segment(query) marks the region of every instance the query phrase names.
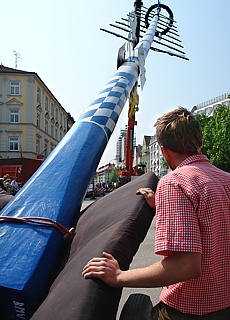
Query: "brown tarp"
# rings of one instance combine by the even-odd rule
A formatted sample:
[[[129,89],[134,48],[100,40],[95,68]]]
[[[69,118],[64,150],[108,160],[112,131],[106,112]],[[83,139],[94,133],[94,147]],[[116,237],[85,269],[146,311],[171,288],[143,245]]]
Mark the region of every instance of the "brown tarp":
[[[148,172],[114,191],[110,194],[98,200],[85,210],[78,222],[76,228],[76,234],[71,245],[69,257],[64,267],[54,281],[46,298],[31,318],[33,320],[115,320],[118,307],[122,291],[122,289],[111,288],[98,279],[84,279],[81,274],[84,266],[92,257],[101,256],[103,251],[110,253],[117,259],[122,270],[127,270],[140,244],[144,239],[151,224],[155,211],[148,206],[144,198],[135,194],[136,190],[141,187],[150,187],[155,191],[158,179],[152,172]]]

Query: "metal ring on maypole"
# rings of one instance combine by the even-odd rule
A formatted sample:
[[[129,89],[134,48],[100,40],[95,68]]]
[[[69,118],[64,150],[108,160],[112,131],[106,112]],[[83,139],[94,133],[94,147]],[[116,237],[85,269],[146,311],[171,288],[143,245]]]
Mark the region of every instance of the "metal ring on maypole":
[[[163,30],[161,32],[157,31],[156,31],[155,35],[157,36],[166,34],[169,31],[173,24],[173,13],[169,7],[163,4],[157,3],[159,4],[152,5],[148,10],[145,16],[145,20],[146,28],[150,27],[149,26],[149,17],[152,11],[159,7],[159,6],[163,9],[164,9],[168,12],[169,16],[169,23],[167,27]]]

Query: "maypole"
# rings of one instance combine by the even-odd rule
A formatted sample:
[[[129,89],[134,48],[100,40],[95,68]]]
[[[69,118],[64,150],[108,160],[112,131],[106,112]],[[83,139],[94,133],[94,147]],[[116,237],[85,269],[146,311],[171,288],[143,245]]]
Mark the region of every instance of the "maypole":
[[[159,2],[148,9],[143,6],[143,2],[140,0],[136,0],[134,4],[135,12],[129,13],[127,23],[130,29],[129,35],[127,39],[128,43],[128,50],[129,56],[128,60],[138,61],[140,85],[138,83],[138,78],[133,87],[129,97],[128,122],[126,134],[126,145],[125,168],[122,168],[118,175],[122,184],[131,180],[131,177],[139,175],[139,169],[141,169],[141,174],[144,173],[144,164],[139,164],[133,167],[134,147],[134,129],[137,124],[135,117],[135,115],[139,108],[139,96],[137,90],[139,86],[143,89],[146,80],[145,75],[145,61],[150,49],[153,50],[182,58],[188,60],[185,56],[185,53],[181,49],[182,47],[176,30],[174,26],[173,14],[169,7],[160,3],[160,0],[157,1]],[[117,22],[117,24],[112,26],[124,31],[125,32],[124,23]],[[147,29],[145,33],[141,32],[141,28],[144,29],[143,22],[144,22]],[[172,49],[174,51],[167,51],[164,49],[160,48],[161,46]],[[106,30],[102,30],[123,38],[122,36]],[[168,17],[161,14],[162,10],[166,11]],[[153,43],[157,44],[156,48],[152,47]],[[121,177],[126,177],[124,182]],[[162,37],[166,35],[166,40]],[[158,36],[158,40],[154,39]],[[175,47],[171,46],[172,43]]]
[[[137,123],[136,124],[135,115],[136,111],[138,111],[139,100],[138,91],[137,93],[138,82],[136,82],[131,91],[129,99],[128,120],[127,130],[126,143],[126,150],[125,169],[121,171],[121,175],[125,176],[128,182],[129,181],[130,181],[131,176],[134,175],[133,168],[134,145],[134,128]],[[140,34],[140,25],[141,21],[139,12],[141,11],[141,6],[142,8],[143,2],[140,0],[136,0],[134,4],[135,11],[134,20],[136,19],[136,26],[135,35],[133,41],[133,51],[139,42]]]
[[[1,256],[0,261],[0,311],[5,313],[7,319],[29,319],[38,306],[45,292],[53,279],[53,272],[63,245],[63,233],[66,237],[71,235],[70,227],[77,222],[81,214],[80,210],[86,191],[94,175],[104,151],[118,120],[120,114],[129,96],[133,106],[137,104],[135,95],[129,93],[137,87],[139,75],[142,89],[145,81],[145,60],[150,49],[155,50],[151,47],[156,33],[159,19],[162,6],[158,5],[147,12],[147,21],[149,25],[145,30],[144,34],[140,35],[136,33],[136,39],[127,60],[123,54],[124,48],[120,51],[118,70],[90,104],[39,169],[0,213]],[[133,17],[134,21],[130,20],[132,27],[126,28],[127,19],[118,26],[123,30],[128,31],[131,38],[135,34],[134,25],[136,15],[140,14],[140,25],[144,22],[140,12],[141,2],[136,0],[136,11]],[[135,114],[130,117],[133,126],[135,122]],[[130,43],[129,38],[114,34],[125,39]],[[179,57],[185,58],[183,54]],[[164,50],[156,49],[160,52]]]

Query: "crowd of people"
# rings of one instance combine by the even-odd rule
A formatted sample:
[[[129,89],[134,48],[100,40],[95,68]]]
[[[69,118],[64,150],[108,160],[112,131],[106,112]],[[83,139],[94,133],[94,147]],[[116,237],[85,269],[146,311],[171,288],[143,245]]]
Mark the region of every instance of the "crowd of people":
[[[4,178],[0,178],[0,187],[4,190],[9,194],[11,195],[15,195],[18,191],[19,189],[19,185],[17,177],[16,177],[12,180],[10,179],[9,174],[7,174],[2,177]]]
[[[5,206],[13,197],[18,191],[20,187],[20,185],[18,182],[18,180],[16,176],[12,181],[10,178],[9,174],[7,174],[0,178],[0,210],[2,210]]]

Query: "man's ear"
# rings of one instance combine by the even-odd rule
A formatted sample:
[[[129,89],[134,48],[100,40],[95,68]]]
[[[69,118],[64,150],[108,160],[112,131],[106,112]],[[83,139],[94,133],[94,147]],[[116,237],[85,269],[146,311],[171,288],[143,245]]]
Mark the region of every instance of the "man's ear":
[[[166,147],[165,146],[161,146],[161,150],[163,155],[165,159],[168,159],[170,150]]]

